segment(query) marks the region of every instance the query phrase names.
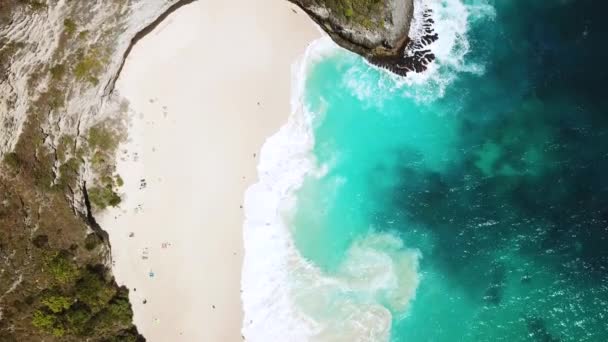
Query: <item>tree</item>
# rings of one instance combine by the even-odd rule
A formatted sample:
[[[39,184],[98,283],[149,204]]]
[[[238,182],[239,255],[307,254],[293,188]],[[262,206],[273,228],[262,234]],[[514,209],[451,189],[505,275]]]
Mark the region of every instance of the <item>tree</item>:
[[[76,295],[77,299],[88,306],[93,312],[97,312],[105,306],[115,294],[116,290],[112,285],[105,282],[102,275],[94,272],[93,270],[87,269],[84,273],[82,278],[76,283]]]

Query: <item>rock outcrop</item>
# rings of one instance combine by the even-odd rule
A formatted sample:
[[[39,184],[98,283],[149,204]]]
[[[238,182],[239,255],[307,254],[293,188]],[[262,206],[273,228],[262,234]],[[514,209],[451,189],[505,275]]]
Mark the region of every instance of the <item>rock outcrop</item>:
[[[399,75],[405,76],[408,72],[420,72],[426,69],[427,65],[435,59],[434,55],[426,47],[438,38],[432,27],[433,21],[429,10],[422,10],[423,18],[416,18],[422,22],[422,26],[415,36],[410,37],[410,27],[414,19],[414,0],[289,0],[301,8],[340,46],[363,56],[371,63],[387,69]]]

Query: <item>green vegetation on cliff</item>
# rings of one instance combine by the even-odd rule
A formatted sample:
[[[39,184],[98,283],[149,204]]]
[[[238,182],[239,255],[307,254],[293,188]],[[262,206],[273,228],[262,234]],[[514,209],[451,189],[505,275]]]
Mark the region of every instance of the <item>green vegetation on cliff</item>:
[[[93,221],[82,197],[85,187],[83,170],[91,166],[93,178],[90,182],[93,198],[98,187],[100,202],[113,206],[120,200],[114,190],[123,182],[114,172],[112,156],[115,152],[120,136],[115,128],[101,123],[88,130],[87,123],[76,121],[66,107],[70,100],[96,86],[115,42],[111,35],[102,35],[103,39],[93,40],[94,35],[80,30],[85,19],[79,11],[87,6],[78,2],[69,2],[63,6],[66,16],[56,49],[46,63],[31,63],[26,77],[29,100],[25,109],[26,118],[13,151],[5,152],[0,159],[0,268],[9,271],[0,272],[0,341],[47,341],[90,342],[143,341],[133,323],[127,288],[118,287],[106,265],[110,263],[107,237]],[[18,15],[44,15],[46,7],[56,6],[52,2],[28,0],[0,0],[0,28]],[[0,39],[0,82],[8,77],[15,60],[32,50],[35,44],[12,41],[10,36]],[[118,14],[126,1],[114,0]],[[120,18],[114,17],[109,25],[121,25]],[[107,184],[111,184],[110,193],[106,193]],[[9,112],[14,104],[9,102]],[[64,124],[71,129],[64,130]]]
[[[383,0],[317,0],[317,2],[331,10],[333,14],[341,18],[369,29],[382,25],[383,21],[383,14],[386,2]]]
[[[0,288],[5,294],[2,299],[2,319],[0,323],[0,341],[143,341],[132,324],[132,315],[127,289],[118,287],[106,267],[99,263],[107,252],[103,237],[94,232],[90,233],[82,217],[74,212],[68,198],[60,191],[50,191],[33,181],[34,173],[27,169],[28,161],[22,156],[8,155],[0,165],[0,226],[2,230],[0,237],[0,257],[11,265],[13,272],[0,272]]]

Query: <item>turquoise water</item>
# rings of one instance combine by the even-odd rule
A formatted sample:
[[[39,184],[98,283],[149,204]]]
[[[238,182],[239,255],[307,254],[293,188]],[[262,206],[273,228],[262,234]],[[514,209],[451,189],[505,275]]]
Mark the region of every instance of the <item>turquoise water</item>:
[[[326,310],[347,303],[380,305],[391,313],[390,340],[398,341],[608,341],[608,98],[606,94],[608,47],[604,44],[608,26],[602,15],[608,6],[589,0],[498,0],[491,2],[465,1],[469,14],[467,36],[452,49],[470,48],[459,67],[438,57],[436,70],[429,80],[404,85],[344,50],[315,62],[306,79],[304,97],[308,110],[314,114],[314,157],[318,167],[325,170],[321,176],[310,174],[297,192],[297,208],[290,223],[299,252],[326,276],[360,280],[363,284],[335,293]],[[474,15],[481,5],[491,6],[492,14]]]

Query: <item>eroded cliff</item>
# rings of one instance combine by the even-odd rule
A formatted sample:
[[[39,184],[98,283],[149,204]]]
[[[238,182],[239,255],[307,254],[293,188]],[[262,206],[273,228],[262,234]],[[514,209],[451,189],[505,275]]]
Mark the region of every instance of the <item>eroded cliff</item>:
[[[371,63],[389,70],[394,73],[404,76],[411,72],[420,72],[425,70],[428,64],[432,62],[435,57],[427,46],[439,38],[432,28],[433,21],[430,10],[423,8],[414,11],[414,6],[424,6],[423,1],[405,0],[289,0],[301,8],[339,45],[363,56]],[[410,28],[416,19],[418,24],[414,31]],[[414,18],[415,12],[421,18]]]

